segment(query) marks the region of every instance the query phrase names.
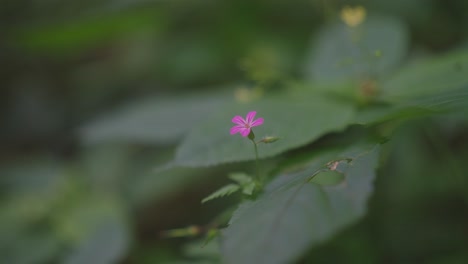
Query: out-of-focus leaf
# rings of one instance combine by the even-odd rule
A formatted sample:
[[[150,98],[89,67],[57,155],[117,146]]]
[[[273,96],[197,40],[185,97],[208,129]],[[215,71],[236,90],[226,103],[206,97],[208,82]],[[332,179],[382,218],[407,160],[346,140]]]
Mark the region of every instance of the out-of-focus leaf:
[[[379,99],[388,103],[387,104],[375,105],[370,105],[358,111],[356,121],[361,124],[369,124],[386,121],[394,119],[403,119],[424,116],[441,113],[441,111],[468,111],[468,52],[462,51],[416,63],[401,70],[387,80],[383,81],[379,89]]]
[[[408,33],[405,25],[398,20],[390,17],[378,16],[368,17],[359,27],[353,29],[348,27],[342,22],[333,24],[325,27],[319,34],[314,42],[309,61],[307,63],[305,71],[308,77],[313,80],[320,81],[331,81],[335,82],[340,80],[364,78],[372,76],[386,74],[397,66],[401,61],[405,55],[408,47]]]
[[[0,202],[0,251],[0,263],[16,263],[21,264],[50,262],[60,250],[62,240],[42,225],[50,216],[63,197],[67,189],[67,178],[63,166],[55,161],[42,157],[40,158],[28,158],[0,166],[0,187],[3,198]]]
[[[211,240],[211,241],[207,243],[203,240],[199,240],[187,245],[184,249],[184,251],[187,256],[194,257],[208,257],[214,259],[219,259],[219,242],[218,244],[216,240]]]
[[[112,145],[101,145],[87,149],[84,152],[82,163],[85,175],[90,178],[94,185],[109,185],[118,181],[118,179],[122,177],[125,172],[131,157],[135,150],[130,147],[118,145]]]
[[[229,184],[227,185],[222,187],[207,197],[202,200],[202,203],[218,198],[219,198],[230,195],[231,194],[238,191],[240,188],[240,186],[236,184]]]
[[[51,160],[42,158],[32,158],[21,161],[13,162],[0,168],[0,188],[3,194],[6,199],[2,201],[0,212],[2,216],[0,219],[0,228],[4,227],[11,228],[10,224],[20,227],[39,221],[46,217],[60,200],[66,190],[67,184],[65,172],[63,166]]]
[[[343,163],[344,169],[345,181],[335,186],[323,186],[309,182],[310,177],[316,176],[317,171],[324,168],[325,164],[317,163],[312,165],[304,171],[293,175],[280,176],[270,184],[276,186],[270,189],[267,185],[266,192],[258,200],[242,204],[234,214],[227,229],[222,234],[222,253],[224,260],[228,263],[290,263],[302,255],[309,248],[331,238],[335,234],[361,217],[365,213],[367,199],[373,190],[372,185],[378,158],[378,149],[371,150],[359,149],[337,156],[341,158],[352,158],[351,164]],[[274,183],[278,179],[282,184]],[[284,181],[285,176],[290,180]]]
[[[167,79],[172,83],[180,85],[184,85],[218,77],[212,73],[220,72],[226,65],[227,58],[222,46],[206,38],[195,37],[197,38],[189,38],[183,37],[173,43],[169,43],[169,49],[163,54],[161,59],[162,65],[160,66],[161,78]]]
[[[209,95],[208,94],[184,97],[148,98],[129,104],[83,126],[80,132],[82,141],[87,144],[94,144],[100,142],[118,142],[156,144],[165,144],[172,143],[179,138],[189,129],[197,123],[205,119],[212,114],[214,110],[218,109],[229,100],[224,95]]]
[[[0,262],[3,263],[28,264],[39,263],[47,263],[51,262],[59,251],[60,251],[61,241],[51,233],[38,234],[30,230],[29,231],[19,234],[13,238],[8,238],[8,241],[3,241],[4,237],[0,238]]]
[[[189,166],[206,166],[229,162],[253,160],[255,157],[252,142],[238,134],[230,136],[229,129],[234,125],[230,120],[236,115],[244,115],[253,110],[257,111],[257,117],[263,117],[265,121],[263,125],[253,128],[256,137],[261,138],[265,136],[278,136],[282,139],[272,144],[263,144],[259,146],[259,156],[262,158],[275,156],[285,151],[302,146],[315,140],[319,137],[327,133],[342,130],[347,126],[355,114],[352,106],[334,101],[330,99],[315,96],[310,98],[303,98],[292,101],[286,97],[280,98],[265,99],[251,104],[234,105],[224,108],[218,115],[195,127],[183,141],[177,150],[175,164]]]
[[[154,171],[154,164],[151,163],[151,159],[148,158],[148,160],[144,161],[145,165],[133,175],[127,179],[127,183],[125,187],[128,194],[129,203],[139,206],[149,201],[153,202],[153,203],[182,192],[191,186],[204,182],[211,176],[216,175],[225,174],[226,172],[221,169],[217,170],[219,168],[201,168],[196,170],[187,168],[173,168]]]
[[[431,115],[439,113],[428,107],[414,106],[402,105],[382,104],[384,105],[369,105],[357,111],[356,116],[355,123],[365,125],[370,125],[398,119],[401,120],[426,116]]]
[[[21,30],[14,36],[12,41],[17,45],[36,51],[57,53],[71,51],[80,51],[95,46],[103,41],[107,41],[123,33],[139,30],[143,27],[150,27],[154,29],[160,19],[161,15],[151,9],[145,10],[140,10],[118,13],[111,13],[79,20],[71,21],[64,21],[50,25],[41,25],[43,26],[34,25],[34,28],[28,28]]]
[[[127,253],[130,237],[129,230],[123,213],[113,201],[104,201],[100,198],[100,202],[87,203],[75,208],[71,208],[69,213],[58,219],[58,230],[73,246],[73,250],[65,258],[64,263],[76,264],[85,263],[116,263]]]
[[[450,54],[440,58],[436,58],[413,65],[401,70],[391,78],[383,82],[381,96],[382,100],[394,103],[420,106],[435,109],[458,108],[461,106],[466,108],[468,99],[468,53],[467,51]]]

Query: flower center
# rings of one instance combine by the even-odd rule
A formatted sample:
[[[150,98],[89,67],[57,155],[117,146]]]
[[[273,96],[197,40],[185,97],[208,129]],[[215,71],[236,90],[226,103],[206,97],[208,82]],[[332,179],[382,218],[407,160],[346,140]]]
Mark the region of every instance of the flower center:
[[[244,127],[246,128],[250,128],[250,125],[249,124],[245,124]]]

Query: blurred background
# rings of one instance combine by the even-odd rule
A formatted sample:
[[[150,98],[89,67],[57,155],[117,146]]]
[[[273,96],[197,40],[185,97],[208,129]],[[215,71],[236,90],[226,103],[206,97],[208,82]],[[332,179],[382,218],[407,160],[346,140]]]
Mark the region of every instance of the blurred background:
[[[316,54],[317,38],[327,32],[329,24],[340,22],[340,13],[345,5],[362,5],[368,17],[384,16],[393,20],[389,34],[396,37],[390,66],[383,68],[387,75],[404,64],[468,47],[468,1],[418,0],[373,1],[305,0],[276,1],[258,0],[215,1],[105,0],[1,0],[0,5],[0,147],[0,263],[218,263],[219,255],[216,248],[204,248],[202,252],[194,237],[168,238],[161,235],[165,230],[204,225],[234,201],[230,199],[201,205],[200,200],[226,181],[225,173],[232,170],[234,165],[195,169],[174,169],[158,175],[155,170],[170,161],[179,142],[191,127],[228,102],[249,100],[262,95],[265,86],[274,91],[289,82],[332,78],[316,59],[328,60]],[[468,263],[468,190],[467,186],[468,122],[464,116],[455,113],[447,116],[425,118],[399,126],[389,147],[378,176],[368,215],[364,219],[324,245],[311,250],[304,258],[303,263],[314,261],[333,263]],[[235,168],[251,169],[251,163],[235,163]]]

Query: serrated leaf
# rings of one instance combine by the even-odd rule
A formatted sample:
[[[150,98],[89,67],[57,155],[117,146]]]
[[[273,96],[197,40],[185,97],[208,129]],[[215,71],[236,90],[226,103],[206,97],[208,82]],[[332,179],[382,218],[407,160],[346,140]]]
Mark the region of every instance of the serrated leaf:
[[[246,174],[244,173],[231,173],[229,176],[229,178],[235,181],[240,185],[243,185],[251,183],[254,180]]]
[[[372,182],[375,176],[375,170],[378,158],[378,150],[368,151],[361,149],[360,150],[337,156],[341,158],[353,158],[352,164],[345,164],[344,173],[347,181],[335,186],[322,186],[307,181],[320,169],[324,167],[323,160],[312,165],[306,170],[293,175],[280,176],[265,188],[265,192],[257,201],[242,203],[231,219],[229,227],[222,232],[222,254],[226,263],[267,263],[271,264],[280,263],[292,263],[311,247],[323,242],[364,215],[366,208],[366,202],[372,190]]]
[[[408,33],[405,25],[398,20],[390,17],[378,16],[366,18],[364,23],[357,28],[351,29],[341,22],[327,26],[321,31],[317,37],[312,50],[309,62],[306,66],[305,72],[310,79],[318,81],[334,81],[359,78],[387,73],[395,68],[402,60],[406,53],[408,45]]]
[[[229,178],[236,182],[241,186],[242,190],[243,193],[247,195],[252,195],[254,191],[256,186],[255,182],[251,177],[244,173],[233,173],[229,175]]]
[[[225,186],[224,186],[213,193],[207,197],[202,200],[202,203],[204,203],[211,200],[222,197],[227,196],[239,190],[240,188],[240,186],[236,184],[229,184]]]
[[[138,100],[99,118],[83,126],[80,131],[82,141],[87,144],[92,144],[104,142],[118,142],[154,144],[165,144],[172,143],[178,139],[195,124],[211,113],[212,109],[216,109],[228,101],[227,97],[222,95],[195,95],[197,96],[154,98],[145,98]]]
[[[256,187],[256,186],[255,182],[251,182],[242,186],[242,192],[247,195],[252,195]]]
[[[175,160],[176,165],[196,167],[215,165],[228,162],[255,160],[254,148],[251,141],[238,135],[230,135],[229,130],[234,124],[230,120],[236,115],[244,115],[253,110],[257,111],[257,117],[263,117],[265,121],[263,125],[254,128],[255,136],[260,139],[265,135],[282,137],[282,140],[272,144],[263,144],[259,146],[259,154],[260,158],[272,157],[288,150],[302,146],[315,140],[326,133],[340,131],[347,126],[354,115],[353,106],[317,96],[309,98],[305,97],[300,99],[290,100],[285,96],[281,98],[267,98],[252,104],[233,104],[220,111],[218,115],[195,127],[183,141],[177,150]]]

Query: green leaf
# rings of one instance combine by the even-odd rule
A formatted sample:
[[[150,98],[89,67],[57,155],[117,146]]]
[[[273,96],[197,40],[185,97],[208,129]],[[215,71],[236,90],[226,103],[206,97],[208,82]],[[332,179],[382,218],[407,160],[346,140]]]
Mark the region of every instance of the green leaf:
[[[381,99],[388,102],[409,107],[415,107],[438,111],[455,111],[468,109],[468,52],[458,52],[421,62],[406,68],[397,73],[396,75],[384,82],[382,86]]]
[[[431,115],[438,113],[437,111],[432,110],[428,107],[415,106],[401,105],[394,105],[386,104],[384,105],[369,105],[364,108],[357,111],[355,121],[357,124],[370,125],[398,119],[401,120],[405,119],[421,117]]]
[[[71,209],[57,220],[57,231],[67,239],[73,247],[64,258],[63,263],[73,264],[88,263],[114,263],[119,261],[126,253],[130,244],[130,231],[126,217],[117,200],[111,199],[107,201],[101,197],[94,197],[87,201],[82,201],[81,205],[76,208]]]
[[[243,193],[247,195],[252,195],[256,187],[256,184],[254,180],[246,174],[244,173],[233,173],[229,175],[229,178],[235,181],[241,186],[242,190]]]
[[[118,142],[154,144],[165,144],[172,143],[179,139],[188,130],[194,125],[202,120],[213,111],[211,110],[218,108],[228,101],[227,97],[223,95],[204,95],[202,94],[183,97],[168,97],[146,98],[136,101],[101,117],[83,126],[80,132],[82,141],[86,144],[93,144],[105,142]]]
[[[4,237],[7,233],[2,230],[2,236],[0,239],[0,248],[2,252],[0,259],[0,263],[13,263],[17,264],[40,263],[51,263],[63,249],[62,241],[57,238],[52,232],[36,231],[29,229],[17,234],[13,237]]]
[[[199,240],[192,242],[184,246],[183,251],[184,255],[190,259],[190,261],[184,262],[176,262],[179,263],[184,263],[209,264],[220,263],[220,256],[219,243],[217,243],[217,240],[212,239],[208,241]]]
[[[321,185],[337,185],[344,181],[346,176],[342,173],[335,171],[326,171],[328,172],[323,172],[315,176],[310,182],[313,183]]]
[[[315,41],[310,58],[305,70],[310,79],[318,81],[331,81],[335,82],[340,80],[362,78],[377,75],[386,74],[400,64],[407,51],[408,45],[408,33],[404,24],[393,18],[381,16],[375,16],[367,18],[364,23],[357,28],[351,29],[341,22],[330,25],[322,29]]]
[[[356,116],[357,123],[364,124],[369,124],[386,121],[393,119],[412,118],[436,114],[442,111],[453,111],[468,110],[468,51],[451,53],[447,55],[426,60],[413,64],[401,70],[390,78],[382,82],[379,99],[388,104],[376,105],[372,105],[360,110]]]
[[[256,201],[243,203],[234,214],[229,225],[222,234],[222,254],[226,263],[271,263],[292,263],[310,248],[329,239],[345,227],[358,220],[365,213],[367,200],[372,191],[372,183],[374,179],[378,156],[377,148],[371,151],[360,148],[337,155],[337,160],[348,158],[352,159],[352,163],[342,162],[339,168],[344,171],[345,181],[338,185],[330,186],[323,186],[309,181],[313,176],[326,167],[326,163],[321,158],[304,171],[293,175],[279,176],[265,188],[265,193]]]
[[[155,10],[148,9],[146,10],[136,10],[125,12],[120,12],[101,14],[98,16],[86,16],[86,19],[55,22],[48,25],[39,25],[35,24],[30,28],[19,29],[11,41],[18,46],[27,48],[34,51],[54,53],[78,52],[97,45],[108,40],[122,35],[126,33],[151,27],[157,29],[164,25],[160,15],[158,16]]]
[[[447,92],[460,90],[459,92],[464,95],[465,101],[468,94],[468,52],[459,52],[417,63],[403,69],[383,83],[381,98],[387,101],[398,103],[404,102],[410,99],[419,98],[426,96],[440,96],[447,95]],[[447,98],[443,100],[449,100],[452,98]]]
[[[245,185],[250,183],[254,180],[246,174],[244,173],[231,173],[229,176],[229,178],[236,182],[240,185]]]
[[[250,104],[234,104],[219,111],[218,115],[199,125],[195,126],[177,149],[175,160],[176,165],[196,167],[215,165],[228,162],[255,160],[254,148],[251,141],[239,135],[230,135],[229,130],[234,124],[230,120],[236,115],[244,115],[253,110],[257,111],[257,117],[264,117],[264,124],[253,129],[256,135],[260,138],[264,136],[279,136],[283,140],[270,144],[260,144],[258,148],[260,158],[272,157],[288,150],[302,146],[315,140],[327,133],[343,130],[354,116],[354,110],[352,106],[326,98],[315,96],[305,97],[294,100],[289,100],[286,95],[281,98],[269,98]]]
[[[247,195],[252,195],[256,187],[255,181],[254,183],[252,180],[252,182],[242,186],[242,192]]]
[[[236,184],[229,184],[225,186],[224,186],[213,193],[207,197],[202,200],[202,203],[204,203],[211,200],[222,197],[227,196],[239,190],[240,188],[240,186]]]
[[[203,242],[203,247],[204,247],[209,243],[215,238],[218,237],[219,233],[219,230],[215,228],[212,228],[208,230],[206,234],[204,244]]]

